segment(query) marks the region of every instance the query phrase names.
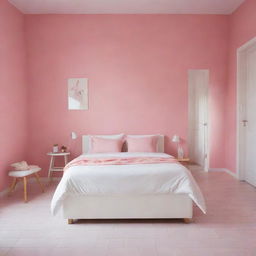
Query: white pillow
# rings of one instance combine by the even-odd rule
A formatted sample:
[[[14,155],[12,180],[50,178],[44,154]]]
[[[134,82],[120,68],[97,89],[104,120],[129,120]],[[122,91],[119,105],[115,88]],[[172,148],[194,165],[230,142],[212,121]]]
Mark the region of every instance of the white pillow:
[[[151,137],[156,136],[158,137],[157,144],[157,152],[159,152],[163,153],[164,151],[164,141],[161,140],[162,136],[163,135],[157,134],[152,134],[150,135],[126,135],[126,137],[135,138]]]
[[[86,153],[90,152],[91,146],[91,137],[94,137],[106,139],[119,139],[117,140],[124,138],[124,134],[122,132],[121,134],[105,135],[88,135],[89,137],[89,139],[88,152]]]

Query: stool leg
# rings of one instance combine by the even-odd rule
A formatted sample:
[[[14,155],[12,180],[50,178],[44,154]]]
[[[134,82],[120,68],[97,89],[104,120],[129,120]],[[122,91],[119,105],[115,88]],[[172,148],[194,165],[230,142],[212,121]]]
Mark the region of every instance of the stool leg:
[[[27,202],[27,178],[25,177],[23,177],[24,189],[24,201]]]
[[[14,178],[9,190],[8,195],[10,195],[14,190],[16,186],[17,182],[17,178]]]
[[[44,188],[40,181],[39,176],[37,173],[34,173],[34,174],[36,178],[37,183],[40,185],[42,192],[44,192]]]

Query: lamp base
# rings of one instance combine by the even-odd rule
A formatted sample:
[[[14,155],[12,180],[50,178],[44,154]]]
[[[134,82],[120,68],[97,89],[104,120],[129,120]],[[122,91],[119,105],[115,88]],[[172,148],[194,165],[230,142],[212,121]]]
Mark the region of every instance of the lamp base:
[[[184,152],[181,146],[178,146],[178,159],[183,159],[184,157]]]

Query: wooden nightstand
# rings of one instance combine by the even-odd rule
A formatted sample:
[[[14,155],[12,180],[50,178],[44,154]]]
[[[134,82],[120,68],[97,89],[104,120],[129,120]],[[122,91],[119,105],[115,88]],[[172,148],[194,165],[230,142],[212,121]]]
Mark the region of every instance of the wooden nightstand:
[[[180,159],[176,158],[177,161],[186,166],[189,164],[190,159],[188,158],[182,158]]]

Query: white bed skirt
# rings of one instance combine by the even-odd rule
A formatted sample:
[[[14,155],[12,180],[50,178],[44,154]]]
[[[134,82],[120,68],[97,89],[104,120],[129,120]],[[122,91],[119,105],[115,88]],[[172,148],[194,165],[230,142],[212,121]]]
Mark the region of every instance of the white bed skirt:
[[[192,201],[188,195],[182,194],[175,194],[161,195],[144,195],[124,196],[126,195],[118,196],[68,196],[64,201],[62,209],[64,219],[146,219],[157,218],[155,219],[170,218],[192,218],[193,212],[193,206]]]

